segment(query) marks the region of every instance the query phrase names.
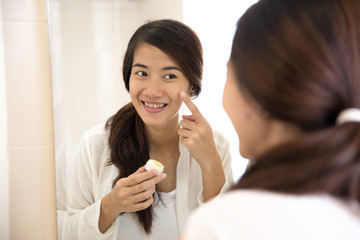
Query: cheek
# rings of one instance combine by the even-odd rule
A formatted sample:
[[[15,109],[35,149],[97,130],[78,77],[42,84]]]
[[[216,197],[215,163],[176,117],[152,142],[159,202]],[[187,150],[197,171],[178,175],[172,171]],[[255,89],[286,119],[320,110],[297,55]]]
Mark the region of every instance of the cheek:
[[[133,81],[132,81],[130,77],[129,84],[129,93],[132,94],[134,87]]]
[[[241,109],[241,102],[237,93],[236,88],[230,84],[227,80],[224,90],[222,102],[224,109],[233,123],[234,127],[237,128],[237,126],[236,126],[239,122],[239,116]]]
[[[140,85],[135,83],[137,82],[135,81],[130,79],[129,84],[129,92],[131,97],[134,97],[137,93],[138,95]]]
[[[177,107],[181,107],[180,106],[182,102],[181,98],[180,97],[180,92],[185,90],[183,89],[177,89],[173,88],[175,89],[171,89],[171,96],[172,100],[176,105]]]
[[[231,106],[230,106],[231,104],[230,97],[228,89],[228,83],[226,83],[223,94],[222,103],[224,109],[229,116],[230,117],[231,110]]]
[[[178,82],[177,87],[176,87],[179,94],[182,90],[183,91],[189,94],[190,92],[191,86],[190,82],[187,78],[183,77],[181,77]]]
[[[185,81],[180,84],[175,84],[173,85],[168,87],[166,91],[167,91],[169,95],[171,95],[174,101],[177,102],[181,103],[182,102],[180,96],[180,92],[183,91],[189,95],[190,93],[190,85],[186,79],[186,81],[184,80]]]

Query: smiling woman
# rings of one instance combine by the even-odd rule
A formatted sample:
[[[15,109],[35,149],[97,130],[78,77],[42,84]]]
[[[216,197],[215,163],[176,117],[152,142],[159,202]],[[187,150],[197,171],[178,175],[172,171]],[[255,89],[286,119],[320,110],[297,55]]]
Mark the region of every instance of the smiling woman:
[[[63,191],[67,193],[65,200],[62,192],[58,191],[58,220],[61,238],[69,239],[177,239],[181,233],[189,212],[219,194],[228,190],[233,183],[229,145],[221,134],[212,130],[209,124],[192,102],[188,95],[198,96],[201,89],[202,67],[202,48],[197,36],[186,24],[173,20],[157,20],[142,25],[131,38],[123,61],[123,78],[126,88],[130,92],[131,102],[123,107],[104,124],[86,131],[74,156],[68,167]],[[149,158],[158,160],[165,166],[163,173],[159,174],[156,170],[147,171],[144,167]],[[181,121],[179,111],[183,101],[188,106],[193,115],[184,117]]]

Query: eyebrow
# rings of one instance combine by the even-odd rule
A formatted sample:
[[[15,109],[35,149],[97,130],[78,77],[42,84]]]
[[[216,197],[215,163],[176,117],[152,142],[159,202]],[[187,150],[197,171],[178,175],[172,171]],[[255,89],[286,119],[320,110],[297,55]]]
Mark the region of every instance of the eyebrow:
[[[170,66],[162,68],[162,70],[176,70],[181,72],[181,70],[177,67],[173,66]]]
[[[139,63],[134,64],[132,67],[138,67],[145,68],[149,68],[147,66]]]
[[[161,69],[164,70],[176,70],[181,72],[181,71],[178,67],[174,66],[168,66]],[[133,67],[148,68],[148,66],[138,63],[137,63],[133,65]]]

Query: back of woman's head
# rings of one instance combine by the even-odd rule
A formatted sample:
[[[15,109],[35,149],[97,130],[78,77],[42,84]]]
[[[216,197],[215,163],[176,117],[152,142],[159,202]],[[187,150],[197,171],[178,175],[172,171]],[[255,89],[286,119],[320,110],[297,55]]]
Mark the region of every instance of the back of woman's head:
[[[130,40],[125,55],[123,63],[123,77],[126,88],[129,92],[129,81],[133,63],[134,54],[138,46],[142,43],[147,43],[156,47],[167,54],[176,61],[186,77],[190,82],[192,88],[193,86],[194,96],[198,96],[201,90],[201,85],[203,65],[203,60],[202,47],[199,38],[193,30],[184,24],[175,20],[163,19],[149,22],[138,28]]]
[[[231,60],[238,82],[239,89],[253,98],[270,116],[296,125],[305,133],[302,137],[268,152],[259,158],[239,182],[238,187],[256,187],[288,192],[326,192],[340,197],[360,199],[360,123],[347,123],[337,126],[336,120],[341,111],[350,108],[360,108],[360,1],[356,0],[261,0],[254,5],[240,18],[232,46]]]

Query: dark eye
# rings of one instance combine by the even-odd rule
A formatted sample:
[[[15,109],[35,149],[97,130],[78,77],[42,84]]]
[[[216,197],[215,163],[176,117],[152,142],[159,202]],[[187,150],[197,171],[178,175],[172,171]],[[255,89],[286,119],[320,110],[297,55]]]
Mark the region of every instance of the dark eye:
[[[137,75],[145,77],[143,76],[147,76],[147,73],[143,71],[139,71],[135,73],[137,74]]]
[[[165,79],[172,79],[176,78],[176,76],[172,74],[167,74],[166,76],[165,74]]]

